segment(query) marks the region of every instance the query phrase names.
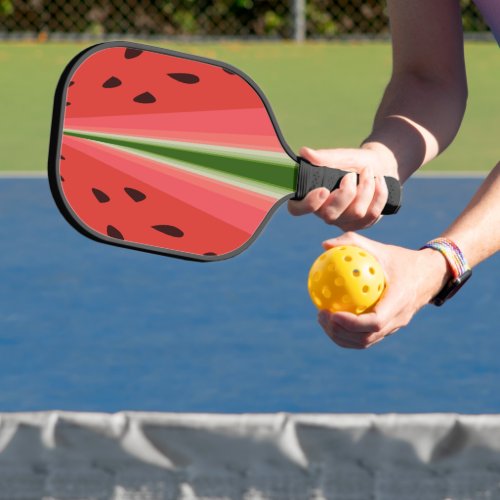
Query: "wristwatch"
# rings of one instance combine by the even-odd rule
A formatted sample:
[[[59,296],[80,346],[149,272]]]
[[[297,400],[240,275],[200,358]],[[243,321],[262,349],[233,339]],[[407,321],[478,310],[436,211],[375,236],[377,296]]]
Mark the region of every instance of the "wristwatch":
[[[472,271],[459,247],[451,240],[447,238],[438,238],[430,241],[424,245],[421,249],[428,248],[438,251],[444,256],[452,273],[452,277],[445,285],[442,289],[430,302],[437,306],[441,306],[449,299],[454,296],[472,275]]]

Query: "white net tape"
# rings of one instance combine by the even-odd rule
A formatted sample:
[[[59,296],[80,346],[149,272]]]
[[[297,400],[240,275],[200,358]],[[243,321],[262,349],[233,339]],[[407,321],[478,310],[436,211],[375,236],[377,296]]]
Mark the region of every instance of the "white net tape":
[[[282,414],[257,415],[138,413],[98,414],[88,413],[43,412],[0,414],[0,500],[216,500],[428,500],[500,500],[500,415],[476,415],[433,414],[411,415],[326,414],[322,415]]]

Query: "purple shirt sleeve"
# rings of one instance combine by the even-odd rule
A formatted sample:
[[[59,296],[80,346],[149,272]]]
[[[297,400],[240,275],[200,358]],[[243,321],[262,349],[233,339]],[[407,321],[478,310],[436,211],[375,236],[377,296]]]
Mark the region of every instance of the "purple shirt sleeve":
[[[489,26],[498,44],[500,45],[500,0],[474,0],[478,8],[481,12],[486,22]]]

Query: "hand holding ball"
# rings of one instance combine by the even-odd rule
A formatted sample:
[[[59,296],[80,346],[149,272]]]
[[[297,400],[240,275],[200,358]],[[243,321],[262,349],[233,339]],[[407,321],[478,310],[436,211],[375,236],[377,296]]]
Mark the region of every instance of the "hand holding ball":
[[[385,287],[385,280],[383,270],[380,264],[370,253],[363,249],[355,246],[341,246],[331,248],[318,257],[311,267],[308,279],[308,290],[314,304],[320,309],[325,309],[334,312],[346,311],[357,314],[368,312],[378,301]]]

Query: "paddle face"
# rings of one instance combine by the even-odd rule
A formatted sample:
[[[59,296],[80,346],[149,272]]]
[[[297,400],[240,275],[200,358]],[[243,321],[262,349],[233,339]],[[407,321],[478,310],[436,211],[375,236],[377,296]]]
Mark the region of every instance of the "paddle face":
[[[91,47],[75,58],[63,73],[56,92],[49,163],[49,178],[52,192],[59,208],[68,221],[83,234],[99,241],[131,248],[196,260],[220,260],[238,254],[251,243],[276,208],[294,193],[297,171],[296,158],[283,140],[269,105],[255,83],[237,69],[223,63],[127,42],[112,42]]]

